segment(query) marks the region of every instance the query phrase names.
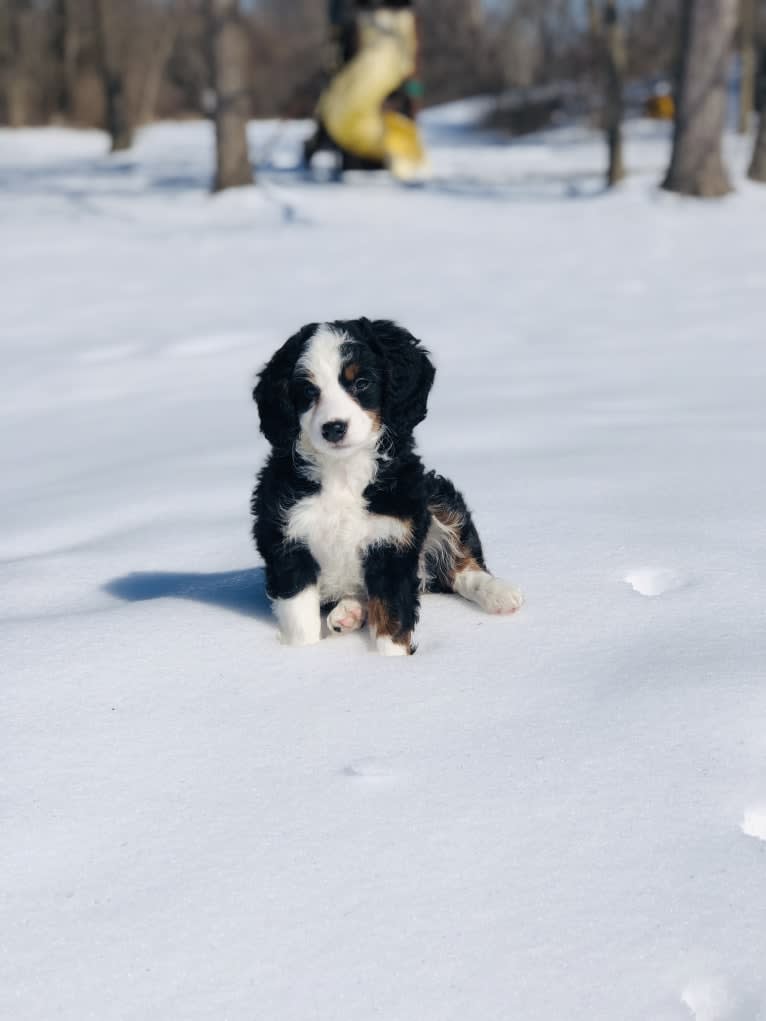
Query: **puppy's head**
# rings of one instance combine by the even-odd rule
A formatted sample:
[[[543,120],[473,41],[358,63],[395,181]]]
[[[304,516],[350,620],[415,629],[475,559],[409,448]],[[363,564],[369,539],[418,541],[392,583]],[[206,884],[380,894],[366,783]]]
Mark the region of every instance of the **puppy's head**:
[[[263,434],[275,448],[290,449],[300,436],[302,445],[320,454],[343,459],[364,446],[375,446],[384,429],[401,440],[426,416],[428,394],[436,371],[416,338],[392,322],[361,319],[307,325],[284,344],[261,373],[253,394],[258,406]]]

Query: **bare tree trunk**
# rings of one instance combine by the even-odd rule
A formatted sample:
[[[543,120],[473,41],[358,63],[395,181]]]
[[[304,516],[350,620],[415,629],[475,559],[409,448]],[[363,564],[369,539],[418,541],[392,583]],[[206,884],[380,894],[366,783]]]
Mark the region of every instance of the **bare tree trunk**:
[[[75,103],[74,99],[77,80],[77,63],[80,46],[79,29],[74,9],[74,0],[56,0],[52,12],[52,27],[51,46],[56,63],[56,90],[54,102],[56,113],[69,120],[73,117]]]
[[[18,127],[25,125],[28,121],[29,108],[28,97],[28,84],[21,65],[21,9],[23,5],[19,0],[7,0],[0,12],[0,84],[5,94],[6,115],[9,126]]]
[[[254,179],[249,157],[246,129],[249,111],[249,97],[247,85],[247,41],[241,24],[238,0],[205,0],[211,43],[212,79],[216,95],[215,116],[216,140],[216,173],[213,185],[213,191],[254,184]]]
[[[130,115],[124,74],[115,53],[117,43],[113,17],[112,4],[119,0],[94,0],[94,19],[96,28],[97,54],[100,75],[103,85],[106,113],[106,128],[111,140],[111,152],[128,150],[132,145],[134,130]]]
[[[165,14],[161,29],[154,40],[150,62],[146,72],[140,94],[137,121],[141,124],[149,123],[154,119],[164,72],[178,33],[178,12],[174,4]]]
[[[697,197],[718,197],[730,192],[731,186],[722,155],[722,138],[725,122],[727,99],[727,71],[737,19],[738,0],[684,0],[682,12],[682,45],[676,96],[676,111],[673,149],[670,166],[662,187],[668,190]]]
[[[595,0],[589,0],[589,9],[591,32],[598,53],[604,81],[604,123],[609,155],[609,161],[606,179],[607,187],[613,187],[626,177],[623,151],[622,126],[624,111],[623,84],[626,59],[624,39],[619,20],[616,0],[605,0],[603,11],[597,8]]]
[[[755,32],[756,28],[756,7],[755,0],[740,0],[740,25],[739,30],[740,74],[739,115],[738,131],[742,134],[747,134],[750,124],[750,117],[753,110],[755,90],[756,58]]]
[[[760,183],[766,183],[766,104],[760,114],[759,126],[752,159],[748,173],[749,178]]]
[[[612,187],[625,177],[622,134],[622,123],[624,110],[623,91],[623,79],[626,61],[624,41],[619,21],[616,0],[607,0],[604,17],[605,25],[606,85],[606,128],[609,151],[609,165],[607,179],[608,186]]]

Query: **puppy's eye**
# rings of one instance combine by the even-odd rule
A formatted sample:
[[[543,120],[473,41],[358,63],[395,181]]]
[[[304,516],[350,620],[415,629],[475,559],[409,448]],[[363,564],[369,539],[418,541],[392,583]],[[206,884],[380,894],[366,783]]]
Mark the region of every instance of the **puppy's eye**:
[[[356,378],[350,387],[350,391],[355,394],[361,393],[367,390],[371,384],[366,378]]]
[[[309,404],[314,402],[320,397],[320,391],[314,384],[309,381],[302,381],[299,387],[299,393],[302,399]]]

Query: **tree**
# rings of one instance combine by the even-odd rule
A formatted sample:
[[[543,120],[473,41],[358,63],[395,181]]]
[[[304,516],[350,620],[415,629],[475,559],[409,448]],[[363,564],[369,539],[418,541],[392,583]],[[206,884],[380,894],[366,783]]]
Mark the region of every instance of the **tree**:
[[[130,118],[125,75],[118,54],[118,37],[117,12],[114,5],[117,0],[94,0],[94,22],[96,29],[96,39],[97,61],[104,92],[106,128],[111,140],[111,151],[115,152],[129,149],[133,141],[134,128]]]
[[[164,4],[154,5],[158,10],[149,12],[154,16],[146,25],[146,43],[141,47],[144,58],[144,66],[142,70],[142,80],[135,103],[134,121],[138,124],[149,123],[155,116],[163,78],[179,29],[179,17],[178,4],[173,0]]]
[[[752,159],[748,173],[749,178],[760,183],[766,183],[766,105],[764,105],[760,115],[759,125]]]
[[[622,124],[624,108],[623,83],[626,61],[625,43],[619,20],[616,0],[605,0],[602,10],[598,8],[595,0],[589,0],[589,12],[592,35],[599,53],[599,62],[603,67],[604,89],[604,127],[607,139],[609,158],[606,182],[608,187],[613,187],[625,177],[622,135]]]
[[[73,70],[77,54],[77,39],[72,17],[71,4],[68,0],[54,0],[51,6],[50,49],[54,64],[54,108],[56,113],[67,119],[71,118],[73,103]]]
[[[725,121],[727,93],[726,88],[727,71],[737,19],[738,0],[683,0],[681,31],[681,51],[676,91],[676,110],[673,148],[670,166],[663,185],[665,189],[682,194],[701,197],[721,196],[732,190],[722,156],[722,138]]]
[[[216,173],[213,185],[213,191],[254,184],[254,178],[249,157],[246,129],[249,111],[249,95],[247,85],[247,39],[242,26],[238,0],[206,0],[206,11],[209,29],[212,79],[215,93]]]
[[[28,6],[27,0],[8,0],[0,6],[0,85],[2,89],[7,123],[13,127],[21,126],[28,122],[29,106],[29,81],[23,65],[22,46],[22,22]]]
[[[756,44],[755,40],[756,18],[756,0],[740,0],[739,48],[740,56],[739,133],[747,134],[750,124],[750,116],[753,110],[755,90],[756,62]]]

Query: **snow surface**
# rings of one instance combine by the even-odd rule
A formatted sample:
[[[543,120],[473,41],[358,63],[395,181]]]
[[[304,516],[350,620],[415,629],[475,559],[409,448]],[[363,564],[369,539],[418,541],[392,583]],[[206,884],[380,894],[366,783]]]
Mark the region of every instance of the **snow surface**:
[[[133,154],[108,159],[102,135],[59,130],[0,132],[2,329],[0,600],[2,770],[0,1016],[10,1019],[221,1019],[439,1021],[755,1021],[766,1016],[766,631],[764,627],[766,190],[741,181],[746,145],[729,143],[740,189],[724,202],[684,202],[655,189],[669,150],[664,128],[633,124],[627,154],[635,175],[616,195],[601,194],[602,141],[575,128],[507,145],[466,132],[464,114],[427,116],[437,180],[426,190],[399,190],[377,175],[342,186],[303,183],[286,173],[306,125],[253,125],[253,149],[267,166],[260,188],[209,198],[211,138],[206,124],[163,125],[144,132]],[[426,597],[413,660],[377,658],[361,633],[298,651],[279,646],[249,534],[248,502],[254,473],[267,452],[249,396],[254,371],[304,321],[359,315],[396,317],[428,342],[440,370],[420,444],[427,463],[454,478],[474,508],[492,569],[524,588],[528,605],[512,620],[490,618],[454,597]]]

